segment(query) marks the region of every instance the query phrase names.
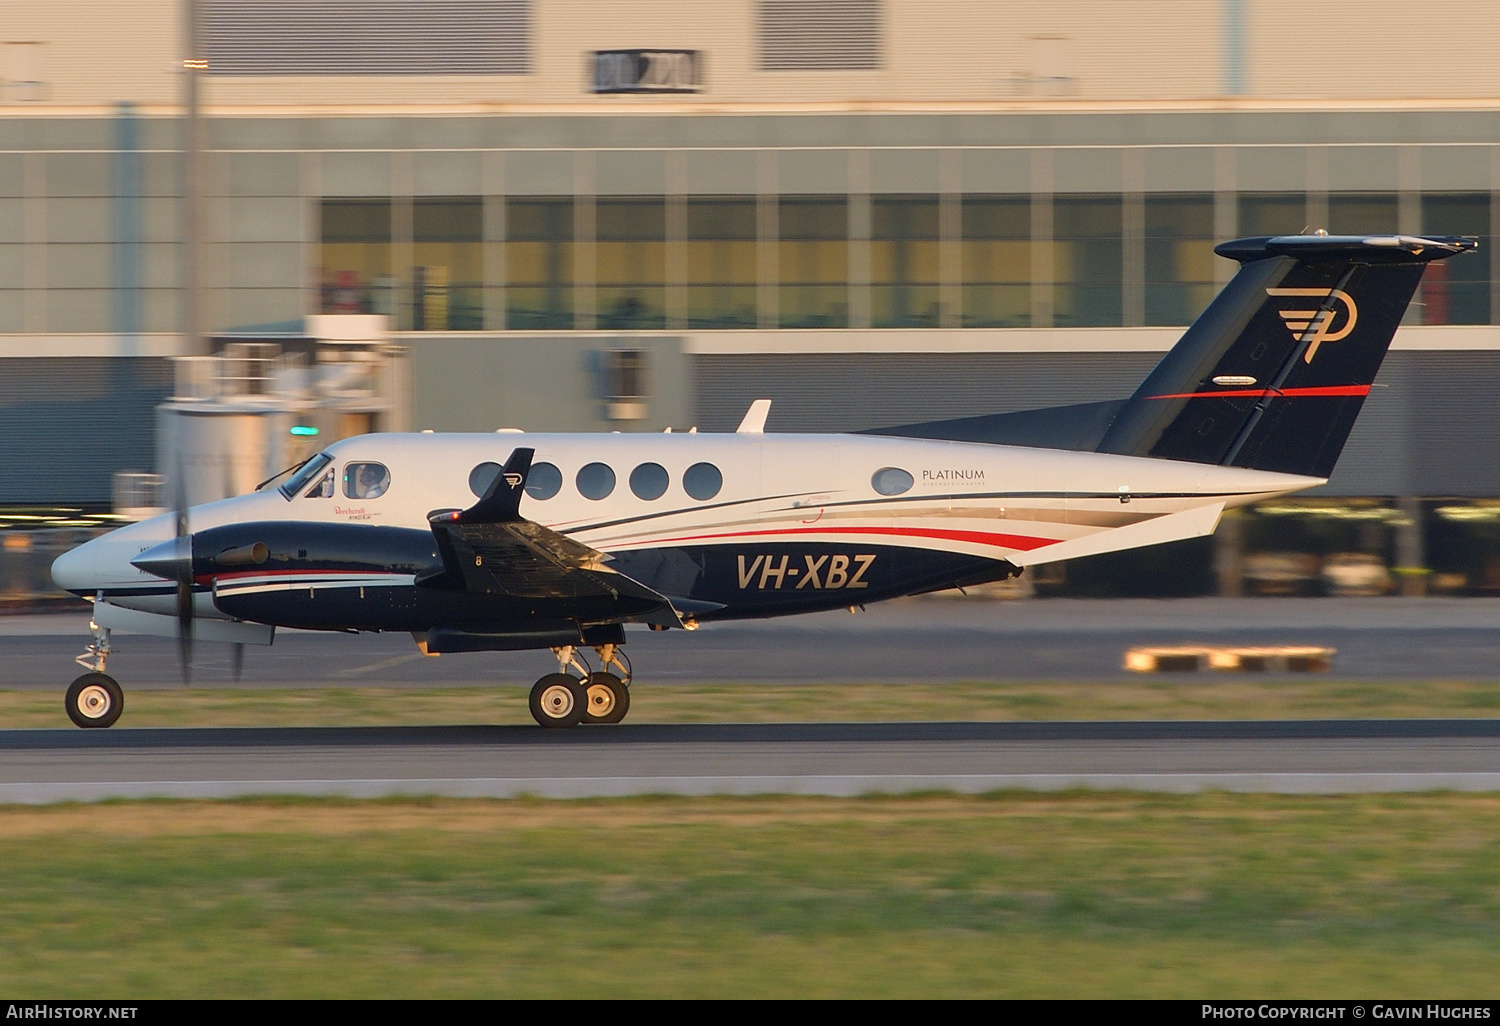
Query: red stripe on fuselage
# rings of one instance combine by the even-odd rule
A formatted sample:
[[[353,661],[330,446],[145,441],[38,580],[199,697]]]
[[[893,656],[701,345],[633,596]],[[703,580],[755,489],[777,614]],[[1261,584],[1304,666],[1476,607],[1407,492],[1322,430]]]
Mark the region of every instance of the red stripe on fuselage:
[[[1150,399],[1175,399],[1205,397],[1251,397],[1258,398],[1271,396],[1294,397],[1337,397],[1368,396],[1371,385],[1346,385],[1344,386],[1331,386],[1292,388],[1279,390],[1269,389],[1244,389],[1158,395],[1146,397]]]

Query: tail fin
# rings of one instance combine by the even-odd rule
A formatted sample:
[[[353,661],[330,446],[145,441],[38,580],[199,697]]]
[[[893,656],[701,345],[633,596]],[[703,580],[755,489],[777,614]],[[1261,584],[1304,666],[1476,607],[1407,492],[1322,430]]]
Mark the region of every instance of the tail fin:
[[[1096,451],[1218,464],[1326,478],[1331,473],[1427,263],[1476,248],[1477,241],[1466,237],[1411,238],[1313,235],[1242,239],[1219,245],[1214,252],[1241,262],[1241,269],[1124,405],[1100,441]]]

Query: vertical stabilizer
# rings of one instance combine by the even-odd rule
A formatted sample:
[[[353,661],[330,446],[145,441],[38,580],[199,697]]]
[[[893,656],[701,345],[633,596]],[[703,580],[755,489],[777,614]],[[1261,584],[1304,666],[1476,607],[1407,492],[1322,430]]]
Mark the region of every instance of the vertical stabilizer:
[[[1125,404],[1099,443],[1098,451],[1241,467],[1326,478],[1331,472],[1427,264],[1477,247],[1476,240],[1461,237],[1345,236],[1316,235],[1242,239],[1220,245],[1214,252],[1241,262],[1241,269]]]

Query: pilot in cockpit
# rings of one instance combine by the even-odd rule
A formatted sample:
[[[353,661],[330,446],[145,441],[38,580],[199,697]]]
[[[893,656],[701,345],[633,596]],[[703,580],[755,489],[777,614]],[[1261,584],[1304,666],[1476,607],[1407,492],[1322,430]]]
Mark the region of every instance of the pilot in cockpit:
[[[352,487],[349,491],[349,497],[359,499],[372,499],[381,496],[386,490],[389,484],[389,474],[385,467],[377,463],[361,463],[352,466],[353,478]]]

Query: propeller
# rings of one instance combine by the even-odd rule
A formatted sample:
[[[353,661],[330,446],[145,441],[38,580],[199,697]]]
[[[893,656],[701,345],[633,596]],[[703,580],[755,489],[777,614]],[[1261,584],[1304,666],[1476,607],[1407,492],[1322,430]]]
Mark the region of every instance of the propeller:
[[[181,674],[185,685],[191,683],[191,664],[193,648],[193,581],[191,539],[189,527],[187,488],[180,446],[177,455],[175,498],[175,546],[176,560],[178,645]]]

